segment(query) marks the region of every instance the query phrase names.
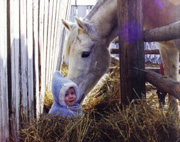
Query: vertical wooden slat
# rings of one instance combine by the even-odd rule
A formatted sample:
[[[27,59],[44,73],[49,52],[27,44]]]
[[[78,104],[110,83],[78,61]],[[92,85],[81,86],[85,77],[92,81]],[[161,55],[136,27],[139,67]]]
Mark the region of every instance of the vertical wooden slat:
[[[4,94],[3,89],[3,87],[2,89],[3,84],[1,80],[4,79],[2,80],[6,79],[2,77],[3,71],[4,71],[3,64],[4,58],[2,52],[3,54],[3,50],[6,50],[3,48],[8,48],[3,46],[5,46],[3,42],[0,42],[0,75],[2,78],[0,81],[0,108],[3,108],[4,107],[3,102],[3,97],[4,99],[3,92]],[[4,137],[3,130],[3,125],[4,125],[2,121],[3,119],[3,109],[0,109],[0,141],[2,141]],[[4,33],[3,29],[5,28],[4,26],[4,22],[0,22],[0,40],[3,41],[4,41]],[[0,17],[2,17],[3,19],[4,15],[3,16],[4,8],[4,2],[1,0],[0,1],[1,5],[0,6]]]
[[[54,48],[53,43],[55,39],[54,32],[55,34],[55,16],[57,8],[57,0],[54,0],[53,3],[52,19],[52,24],[51,22],[52,25],[51,34],[50,38],[51,36],[50,45],[50,51],[49,56],[50,54],[49,59],[50,59],[49,62],[49,68],[48,77],[47,84],[50,84],[50,82],[53,70],[52,66],[54,65],[51,65],[55,63],[53,62],[54,60],[53,54],[55,46]]]
[[[27,18],[26,11],[27,13],[26,6],[26,1],[24,0],[20,0],[20,39],[21,37],[20,44],[20,54],[21,52],[20,59],[21,66],[20,70],[21,76],[21,82],[20,80],[21,84],[20,86],[21,88],[21,97],[22,103],[21,101],[22,109],[23,113],[24,111],[24,115],[28,116],[28,111],[27,113],[28,105],[28,98],[27,100],[28,92],[28,81],[27,83],[28,78],[27,73],[28,71],[27,56],[28,58],[27,54],[28,50],[27,52],[27,44],[26,29],[27,25],[26,27],[26,16]]]
[[[20,87],[19,78],[20,80],[19,67],[19,1],[17,0],[10,0],[10,30],[11,50],[11,75],[12,79],[11,83],[12,89],[12,94],[11,98],[10,103],[12,107],[12,111],[10,115],[11,125],[11,133],[13,138],[16,139],[17,139],[16,134],[17,131],[19,131],[19,113],[20,95],[20,90],[19,85]]]
[[[9,116],[8,99],[8,92],[7,75],[7,4],[6,0],[0,0],[0,16],[3,20],[0,23],[0,59],[0,74],[1,78],[0,83],[0,141],[9,141]]]
[[[49,0],[45,0],[44,3],[44,24],[43,22],[44,26],[44,30],[43,28],[44,32],[44,34],[43,39],[44,39],[43,43],[44,47],[44,63],[48,62],[47,61],[47,57],[46,59],[47,55],[46,53],[47,51],[47,46],[48,40],[47,42],[48,36],[48,28],[49,30],[48,26],[49,12]]]
[[[135,1],[127,0],[118,0],[118,11],[119,33],[119,43],[121,48],[120,49],[120,68],[121,92],[122,96],[121,101],[123,105],[127,105],[133,99],[139,97],[137,96],[141,97],[141,94],[144,93],[145,88],[144,77],[143,73],[142,73],[137,69],[144,69],[144,46],[142,38],[143,34],[142,33],[142,0],[133,0]]]
[[[44,41],[43,40],[44,49],[45,54],[46,52],[47,46],[47,42],[48,28],[48,22],[49,14],[48,16],[49,12],[49,2],[50,1],[46,0],[44,2],[44,24],[43,22],[44,26],[44,37],[43,35]],[[46,57],[44,61],[45,63],[46,61]]]
[[[64,44],[65,38],[65,34],[66,34],[64,26],[61,24],[59,27],[58,32],[59,30],[59,35],[57,37],[58,45],[59,49],[57,53],[57,57],[56,70],[60,70],[61,65],[62,61],[62,55]],[[62,1],[61,4],[60,10],[61,8],[60,15],[60,20],[62,19],[69,19],[69,16],[71,7],[70,3],[71,5],[71,0],[66,0],[68,1]],[[62,21],[59,21],[59,22],[60,23]]]
[[[55,58],[52,60],[52,64],[51,77],[53,73],[56,69],[57,57],[57,52],[59,48],[59,44],[57,43],[59,43],[59,39],[57,39],[57,37],[59,33],[58,28],[58,27],[61,25],[57,23],[61,22],[60,19],[61,21],[60,14],[60,7],[61,1],[57,0],[57,7],[55,21],[56,19],[55,24],[55,31],[54,36],[53,47],[54,45],[53,55],[51,55]]]
[[[39,45],[40,57],[40,110],[42,114],[43,108],[44,97],[45,91],[45,60],[44,62],[45,58],[45,53],[44,49],[45,50],[43,45],[44,41],[43,43],[43,37],[44,31],[43,33],[44,22],[43,24],[44,18],[44,5],[45,1],[44,0],[40,0],[39,3],[40,4],[39,7],[39,36],[38,34],[39,38],[39,42],[38,40]]]
[[[29,114],[31,117],[34,116],[34,85],[33,74],[34,76],[33,71],[33,32],[32,34],[33,30],[32,15],[32,1],[28,0],[27,3],[27,39],[28,55],[28,98]]]
[[[52,27],[53,13],[53,5],[54,1],[51,0],[49,6],[50,9],[49,10],[48,26],[48,37],[47,41],[48,41],[47,45],[47,49],[46,56],[47,57],[46,60],[46,82],[45,80],[46,84],[47,86],[48,84],[49,77],[50,65],[50,60],[51,56],[50,58],[51,48],[51,44],[52,36],[51,38],[52,31]]]
[[[10,1],[7,1],[7,71],[8,87],[8,99],[9,115],[9,119],[11,118],[12,114],[11,115],[12,109],[11,102],[12,92],[11,81],[12,83],[11,70],[12,67],[11,62],[11,37],[10,32],[11,28],[10,21],[11,20],[10,17],[10,12],[11,14],[10,7]],[[10,125],[12,124],[9,120],[9,134],[10,138],[12,136],[11,129],[14,126]]]
[[[57,33],[56,44],[57,42],[56,46],[60,48],[57,48],[55,58],[56,56],[56,63],[55,61],[56,69],[56,70],[60,70],[62,57],[60,56],[62,51],[62,47],[63,49],[62,45],[61,47],[63,38],[65,35],[65,29],[62,24],[59,24],[58,27]],[[59,18],[58,23],[62,23],[61,19],[63,19],[63,15],[64,13],[62,9],[62,6],[66,6],[64,1],[61,1],[60,5],[60,9],[61,9],[59,12]]]
[[[33,40],[34,38],[33,42],[34,41],[33,45],[34,51],[34,76],[35,82],[34,80],[35,84],[35,88],[34,93],[35,91],[36,107],[36,115],[38,119],[40,114],[41,113],[40,110],[40,103],[39,88],[39,59],[38,54],[39,56],[38,51],[39,51],[38,48],[38,11],[39,7],[38,6],[39,0],[33,0]]]

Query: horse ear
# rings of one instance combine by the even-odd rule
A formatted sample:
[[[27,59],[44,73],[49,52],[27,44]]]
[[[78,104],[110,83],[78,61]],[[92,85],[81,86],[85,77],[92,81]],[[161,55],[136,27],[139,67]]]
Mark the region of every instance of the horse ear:
[[[76,17],[75,18],[75,19],[80,30],[82,30],[88,32],[89,29],[88,24],[82,21]]]
[[[70,31],[72,29],[73,23],[67,21],[63,19],[61,19],[64,26]]]

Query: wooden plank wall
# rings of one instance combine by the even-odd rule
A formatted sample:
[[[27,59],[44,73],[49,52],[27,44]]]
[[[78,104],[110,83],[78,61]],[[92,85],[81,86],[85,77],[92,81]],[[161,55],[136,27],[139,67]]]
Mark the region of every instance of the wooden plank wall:
[[[21,122],[25,117],[38,117],[43,111],[43,106],[45,89],[51,82],[51,76],[56,69],[60,70],[62,55],[62,49],[64,44],[65,34],[64,27],[61,22],[61,18],[66,19],[69,17],[71,0],[27,0],[29,1],[21,0],[0,0],[0,17],[4,20],[1,20],[0,25],[0,78],[0,127],[0,141],[17,141],[16,132],[20,130]]]
[[[6,33],[7,27],[7,15],[6,17],[7,5],[6,0],[0,0],[0,16],[2,20],[1,19],[0,26],[0,62],[0,141],[8,141],[9,137],[9,122],[7,118],[9,118],[8,103],[8,86],[7,81],[8,83],[7,74],[7,31]],[[2,48],[3,47],[5,48]]]

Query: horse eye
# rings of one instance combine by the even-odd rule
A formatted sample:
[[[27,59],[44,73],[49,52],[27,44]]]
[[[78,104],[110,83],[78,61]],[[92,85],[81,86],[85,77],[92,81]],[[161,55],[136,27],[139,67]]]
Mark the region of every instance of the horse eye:
[[[89,56],[90,54],[90,52],[82,52],[82,56],[81,54],[82,58],[85,58]]]

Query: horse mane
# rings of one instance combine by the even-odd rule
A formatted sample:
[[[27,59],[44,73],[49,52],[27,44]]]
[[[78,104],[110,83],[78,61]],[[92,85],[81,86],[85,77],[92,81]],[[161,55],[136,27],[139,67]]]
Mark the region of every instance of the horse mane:
[[[69,33],[68,39],[66,41],[66,45],[65,43],[66,48],[63,48],[63,54],[65,61],[68,59],[70,52],[71,48],[71,44],[75,41],[78,34],[78,28],[76,28],[76,24],[73,24],[73,25]]]
[[[106,0],[98,0],[98,1],[91,10],[88,14],[84,19],[86,19],[90,20],[91,18],[98,10]]]
[[[76,40],[78,33],[78,31],[77,24],[73,24],[73,25],[69,33],[68,40],[67,38],[66,44],[66,48],[64,48],[63,53],[63,57],[64,55],[65,60],[67,60],[69,56],[71,48],[71,44]],[[89,24],[90,24],[89,21],[99,9],[102,5],[102,4],[106,2],[108,0],[99,0],[96,4],[91,10],[88,14],[83,20],[85,22]],[[95,39],[97,37],[93,37],[93,33],[95,32],[95,29],[93,28],[89,29],[88,30],[88,36]]]

